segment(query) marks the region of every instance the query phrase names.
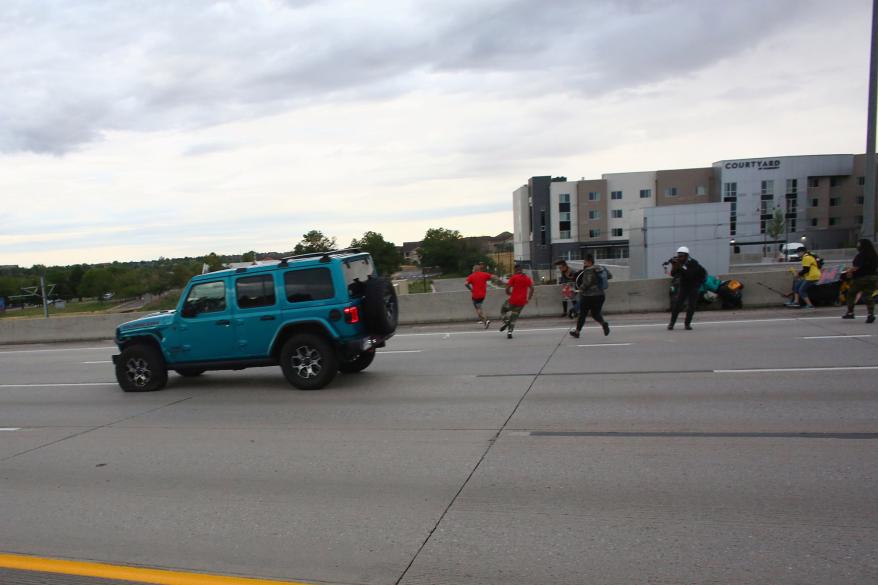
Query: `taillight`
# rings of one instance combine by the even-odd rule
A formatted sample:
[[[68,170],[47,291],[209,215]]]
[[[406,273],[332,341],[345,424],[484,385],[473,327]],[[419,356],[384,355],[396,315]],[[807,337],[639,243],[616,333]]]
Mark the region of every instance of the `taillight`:
[[[348,307],[344,309],[344,318],[346,323],[353,324],[358,323],[360,320],[358,307],[354,306],[352,307]]]

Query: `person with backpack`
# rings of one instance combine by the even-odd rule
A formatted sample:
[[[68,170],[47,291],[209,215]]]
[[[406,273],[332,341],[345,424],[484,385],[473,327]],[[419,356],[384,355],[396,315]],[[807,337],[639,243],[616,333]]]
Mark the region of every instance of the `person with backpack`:
[[[816,309],[808,294],[808,290],[819,282],[821,275],[821,268],[823,261],[817,257],[807,248],[802,248],[802,268],[799,273],[800,280],[796,283],[794,299],[788,306],[795,308],[799,308],[803,306],[809,309]]]
[[[676,257],[669,261],[671,265],[671,277],[680,280],[673,300],[670,323],[667,327],[668,330],[673,330],[679,314],[686,303],[685,330],[692,330],[692,322],[700,294],[700,288],[707,276],[707,272],[690,254],[688,247],[682,246],[678,248]]]
[[[873,294],[878,286],[878,255],[871,241],[865,238],[858,241],[857,248],[858,252],[852,263],[852,267],[845,271],[845,276],[850,280],[850,287],[847,293],[847,312],[843,315],[842,319],[854,319],[854,309],[857,297],[859,293],[863,294],[867,308],[867,313],[866,323],[873,324],[875,320],[874,309],[875,303]]]
[[[575,329],[568,332],[575,338],[579,338],[587,316],[590,312],[595,321],[601,325],[605,336],[609,335],[610,329],[608,322],[602,317],[602,308],[605,301],[608,282],[612,275],[603,267],[594,264],[594,258],[592,254],[586,254],[583,270],[576,275],[576,285],[579,295],[579,314]]]

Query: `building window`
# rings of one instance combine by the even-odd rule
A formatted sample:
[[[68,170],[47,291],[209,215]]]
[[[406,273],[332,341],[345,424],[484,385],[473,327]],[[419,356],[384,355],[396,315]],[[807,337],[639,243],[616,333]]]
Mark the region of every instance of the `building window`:
[[[865,183],[865,178],[864,176],[860,176],[859,178],[858,176],[858,185],[863,186]]]
[[[797,183],[798,183],[797,179],[786,179],[786,194],[797,194]]]
[[[707,189],[705,185],[698,185],[696,188],[696,193],[695,191],[696,196],[703,196],[707,195]]]
[[[830,187],[837,187],[840,183],[841,182],[840,177],[832,176],[834,177],[830,177]]]
[[[589,192],[588,195],[588,200],[591,201],[600,201],[600,193],[598,192]]]
[[[856,216],[855,220],[857,225],[860,226],[862,226],[863,222],[863,216]]]
[[[811,178],[810,181],[810,187],[815,187],[813,188],[819,187],[819,178]]]
[[[612,191],[611,194],[611,199],[614,200],[621,200],[623,197],[623,192],[621,191]]]
[[[735,198],[737,195],[737,183],[735,182],[724,183],[724,198]]]
[[[640,197],[641,199],[646,198],[650,198],[651,196],[651,189],[641,189],[639,193],[640,193]]]
[[[571,231],[569,230],[561,230],[559,233],[559,239],[570,239],[571,237]]]
[[[761,196],[773,196],[774,192],[774,180],[762,180],[761,183]]]
[[[818,207],[819,205],[819,198],[812,198],[811,201],[811,207]]]
[[[811,228],[812,227],[818,227],[819,221],[817,218],[812,218],[810,221]]]
[[[541,227],[545,226],[546,222],[546,214],[545,210],[541,210],[540,213],[540,225]]]
[[[570,202],[570,194],[560,194],[559,197],[559,203],[563,204],[565,203],[569,204]]]
[[[623,235],[623,229],[621,228],[613,228],[611,233],[613,237],[622,237]]]
[[[598,210],[589,210],[588,214],[588,218],[591,220],[595,220],[600,219],[600,211]]]
[[[830,217],[829,220],[828,224],[829,226],[833,226],[838,225],[839,221],[839,218],[835,217]]]
[[[864,203],[864,196],[857,196],[857,204],[859,205],[863,205]]]
[[[546,245],[546,231],[544,226],[540,228],[540,241],[541,245]]]
[[[839,197],[834,197],[830,198],[829,203],[830,207],[836,207],[840,205],[841,203],[841,198]]]
[[[675,187],[667,187],[664,192],[665,196],[668,197],[675,197],[678,195],[677,188]]]
[[[589,237],[591,238],[595,238],[600,236],[601,234],[601,230],[599,229],[590,229],[589,232]]]
[[[623,210],[619,209],[615,209],[611,211],[611,217],[617,219],[622,218],[623,216]]]

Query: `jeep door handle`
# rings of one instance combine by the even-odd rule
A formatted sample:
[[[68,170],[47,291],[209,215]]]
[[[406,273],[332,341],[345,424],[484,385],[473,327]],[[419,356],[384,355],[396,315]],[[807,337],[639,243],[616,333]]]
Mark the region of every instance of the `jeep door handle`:
[[[224,319],[222,320],[220,320],[216,321],[216,325],[221,326],[229,326],[230,324],[230,320]]]
[[[271,321],[276,319],[275,316],[271,315],[264,315],[260,317],[261,322],[262,321]]]

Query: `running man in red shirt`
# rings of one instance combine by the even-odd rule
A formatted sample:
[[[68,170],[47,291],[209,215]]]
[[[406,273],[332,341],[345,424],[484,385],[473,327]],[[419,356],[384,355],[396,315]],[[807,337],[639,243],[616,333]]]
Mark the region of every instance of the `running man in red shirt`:
[[[524,307],[532,297],[534,293],[534,288],[532,279],[524,274],[520,265],[515,265],[514,273],[508,282],[506,289],[506,294],[509,295],[501,310],[501,316],[503,323],[500,329],[501,332],[508,329],[507,335],[507,339],[511,339],[516,321]]]
[[[488,272],[483,271],[480,263],[473,266],[472,273],[467,277],[465,286],[471,291],[472,301],[480,323],[483,323],[485,330],[490,326],[491,320],[487,319],[482,309],[483,303],[486,297],[487,289],[487,283],[495,278]]]

